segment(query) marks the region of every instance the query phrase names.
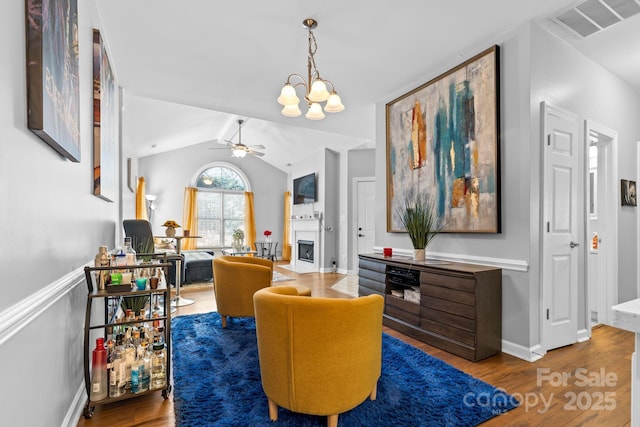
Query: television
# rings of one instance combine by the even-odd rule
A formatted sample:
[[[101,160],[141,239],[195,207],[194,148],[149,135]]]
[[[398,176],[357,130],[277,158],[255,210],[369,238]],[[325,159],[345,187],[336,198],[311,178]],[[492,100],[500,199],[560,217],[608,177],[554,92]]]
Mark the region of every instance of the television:
[[[302,204],[315,202],[317,201],[316,186],[316,177],[315,172],[307,175],[294,179],[293,184],[293,204]]]

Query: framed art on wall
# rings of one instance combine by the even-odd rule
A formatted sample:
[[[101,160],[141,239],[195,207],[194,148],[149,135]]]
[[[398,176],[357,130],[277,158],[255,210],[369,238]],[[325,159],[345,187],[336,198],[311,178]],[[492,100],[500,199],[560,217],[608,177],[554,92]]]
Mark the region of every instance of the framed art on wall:
[[[634,181],[622,179],[621,182],[621,206],[637,206],[636,182]]]
[[[105,48],[98,30],[93,30],[93,115],[94,119],[93,188],[94,195],[109,201],[113,201],[115,197],[116,183],[115,153],[118,132],[117,113],[116,84]]]
[[[63,156],[74,162],[80,162],[79,97],[79,61],[77,0],[26,0],[26,62],[27,84],[27,124],[28,128]]]
[[[501,232],[500,203],[499,67],[499,47],[493,46],[443,74],[386,104],[387,232],[403,232],[398,212],[402,210],[406,199],[419,193],[432,200],[435,205],[442,232],[497,233]]]

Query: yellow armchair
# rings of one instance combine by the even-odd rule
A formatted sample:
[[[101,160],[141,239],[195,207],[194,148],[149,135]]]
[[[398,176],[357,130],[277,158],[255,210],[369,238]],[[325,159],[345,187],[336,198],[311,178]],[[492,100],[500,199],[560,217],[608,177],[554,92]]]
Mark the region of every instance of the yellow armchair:
[[[328,415],[328,426],[337,426],[339,414],[358,406],[368,397],[375,401],[378,380],[381,372],[382,320],[384,300],[380,295],[371,295],[354,299],[314,298],[298,296],[295,287],[280,286],[262,289],[254,294],[257,339],[262,385],[268,399],[270,420],[277,421],[279,406],[295,412],[317,415]]]
[[[222,320],[222,328],[226,327],[227,317],[254,317],[253,294],[260,289],[271,286],[273,274],[273,264],[270,260],[240,256],[222,256],[213,259],[214,292],[218,311]]]

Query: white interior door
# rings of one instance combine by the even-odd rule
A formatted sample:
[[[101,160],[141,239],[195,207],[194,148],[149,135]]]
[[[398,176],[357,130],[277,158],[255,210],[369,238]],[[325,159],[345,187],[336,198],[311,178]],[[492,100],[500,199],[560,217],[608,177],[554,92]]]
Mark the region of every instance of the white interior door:
[[[356,228],[357,254],[368,253],[373,253],[373,249],[375,241],[375,180],[356,180],[356,195],[357,199],[356,216]]]
[[[579,260],[583,242],[581,236],[584,231],[584,216],[579,197],[583,188],[583,176],[581,172],[581,144],[578,139],[579,133],[578,116],[543,103],[544,130],[543,187],[543,202],[542,275],[543,280],[542,291],[543,311],[542,346],[548,350],[577,342],[578,324],[578,292]]]

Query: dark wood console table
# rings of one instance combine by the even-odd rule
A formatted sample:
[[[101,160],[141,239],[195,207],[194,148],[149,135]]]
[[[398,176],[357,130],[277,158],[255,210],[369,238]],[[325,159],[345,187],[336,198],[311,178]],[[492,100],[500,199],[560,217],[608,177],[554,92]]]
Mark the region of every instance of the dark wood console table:
[[[359,295],[379,294],[385,297],[384,325],[421,341],[472,361],[479,361],[501,352],[502,288],[502,271],[498,268],[470,264],[441,261],[415,261],[408,257],[397,256],[387,257],[376,254],[359,255]]]

